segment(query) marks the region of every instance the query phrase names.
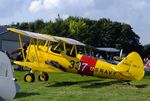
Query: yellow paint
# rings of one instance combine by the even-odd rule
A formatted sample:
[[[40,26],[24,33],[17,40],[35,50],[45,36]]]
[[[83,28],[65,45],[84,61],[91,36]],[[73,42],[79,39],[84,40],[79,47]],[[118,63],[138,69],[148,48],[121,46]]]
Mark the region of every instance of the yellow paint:
[[[26,79],[29,83],[30,82],[32,81],[32,78],[29,74],[27,77],[26,75]]]

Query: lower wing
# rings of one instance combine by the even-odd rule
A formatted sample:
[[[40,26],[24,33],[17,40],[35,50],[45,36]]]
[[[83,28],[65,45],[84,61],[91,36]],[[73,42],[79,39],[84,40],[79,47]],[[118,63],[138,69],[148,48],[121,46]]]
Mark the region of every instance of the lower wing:
[[[18,65],[27,67],[32,69],[33,70],[39,71],[50,72],[64,72],[64,71],[58,68],[53,66],[54,65],[42,63],[33,62],[35,63],[29,62],[24,62],[18,61],[14,61],[14,63]]]

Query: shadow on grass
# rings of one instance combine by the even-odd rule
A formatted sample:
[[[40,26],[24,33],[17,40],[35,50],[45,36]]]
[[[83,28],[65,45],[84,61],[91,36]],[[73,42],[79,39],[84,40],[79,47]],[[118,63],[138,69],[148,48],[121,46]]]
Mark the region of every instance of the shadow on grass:
[[[133,86],[137,88],[147,88],[145,87],[150,86],[145,84],[137,85],[133,85],[129,83],[131,82],[125,81],[117,80],[115,81],[110,81],[106,82],[94,83],[88,85],[82,86],[80,87],[83,88],[99,88],[107,86],[110,86],[114,84],[125,85],[129,86]]]
[[[69,86],[81,84],[94,82],[98,81],[102,81],[100,80],[89,80],[85,81],[72,81],[68,82],[70,81],[59,82],[49,83],[49,85],[45,87],[56,87]]]
[[[59,87],[66,86],[79,85],[82,87],[80,88],[98,88],[113,85],[111,84],[115,84],[128,85],[128,82],[119,80],[115,80],[114,82],[114,80],[112,81],[102,82],[102,80],[89,80],[85,81],[80,81],[68,82],[70,81],[63,82],[59,82],[49,83],[49,85],[45,87]],[[80,85],[81,83],[83,85]]]
[[[15,97],[15,99],[25,97],[37,95],[41,95],[38,93],[33,93],[35,92],[28,93],[22,92],[18,92]]]
[[[144,84],[140,85],[133,85],[137,88],[145,88],[150,85]]]
[[[117,81],[110,81],[106,82],[94,83],[88,85],[82,86],[80,87],[83,88],[99,88],[112,85],[115,84],[123,84],[125,82],[123,81],[115,80]]]
[[[99,80],[89,80],[85,81],[72,81],[68,82],[70,81],[58,82],[48,83],[49,85],[45,87],[60,87],[67,86],[78,85],[82,87],[80,88],[99,88],[113,85],[114,84],[124,85],[129,86],[133,86],[137,88],[145,88],[149,85],[144,84],[138,85],[133,85],[128,81],[115,80],[109,81],[103,82],[105,81]]]

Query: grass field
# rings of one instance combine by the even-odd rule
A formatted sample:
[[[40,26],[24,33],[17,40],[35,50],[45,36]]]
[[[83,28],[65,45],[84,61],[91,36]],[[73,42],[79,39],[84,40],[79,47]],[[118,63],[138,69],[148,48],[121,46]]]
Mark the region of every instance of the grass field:
[[[131,85],[127,85],[127,84],[121,81],[109,79],[104,79],[93,77],[83,77],[79,75],[67,73],[49,73],[50,78],[49,81],[45,82],[39,82],[37,79],[37,73],[36,76],[36,81],[33,83],[24,83],[23,79],[25,72],[15,71],[14,75],[17,79],[19,81],[17,81],[21,88],[20,89],[16,96],[12,101],[143,101],[150,101],[150,77],[147,77],[140,81],[133,81],[132,80]]]

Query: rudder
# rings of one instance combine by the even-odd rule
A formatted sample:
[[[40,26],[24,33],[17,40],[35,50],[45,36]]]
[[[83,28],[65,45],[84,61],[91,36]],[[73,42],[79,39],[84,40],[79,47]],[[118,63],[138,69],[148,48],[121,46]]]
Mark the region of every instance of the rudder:
[[[117,65],[116,69],[117,71],[122,73],[122,74],[126,76],[130,75],[133,80],[141,80],[143,78],[144,74],[144,65],[142,60],[140,56],[137,52],[133,52],[131,53],[126,57]]]

